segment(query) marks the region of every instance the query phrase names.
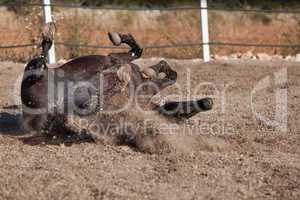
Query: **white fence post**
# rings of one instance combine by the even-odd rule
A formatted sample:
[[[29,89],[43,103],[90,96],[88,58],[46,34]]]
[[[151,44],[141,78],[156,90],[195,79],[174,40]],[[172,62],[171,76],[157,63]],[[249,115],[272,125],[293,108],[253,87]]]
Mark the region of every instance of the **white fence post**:
[[[44,7],[43,5],[44,11],[44,15],[45,23],[53,22],[52,21],[51,6],[50,7],[51,3],[50,0],[43,0]],[[52,47],[49,51],[48,57],[49,59],[49,63],[52,64],[56,62],[55,51],[55,45],[53,40],[53,44]]]
[[[209,62],[210,60],[210,53],[209,40],[209,36],[208,19],[207,1],[208,0],[200,0],[201,14],[201,28],[202,34],[203,52],[203,58],[204,62]]]

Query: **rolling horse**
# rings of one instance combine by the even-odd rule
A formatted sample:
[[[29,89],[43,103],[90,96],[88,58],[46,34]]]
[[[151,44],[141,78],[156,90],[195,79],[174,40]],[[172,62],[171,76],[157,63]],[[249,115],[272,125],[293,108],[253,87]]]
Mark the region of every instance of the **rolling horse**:
[[[58,137],[84,139],[90,138],[93,142],[103,137],[104,132],[117,143],[129,144],[144,150],[148,148],[146,144],[157,143],[160,133],[153,127],[145,127],[142,121],[148,117],[147,113],[151,112],[154,119],[159,121],[172,119],[176,120],[189,119],[200,112],[212,110],[213,102],[211,98],[179,102],[175,101],[167,102],[161,105],[154,102],[152,98],[163,89],[176,83],[178,73],[169,66],[165,60],[143,69],[132,62],[143,55],[143,50],[132,35],[113,32],[107,33],[110,40],[116,47],[124,43],[130,47],[129,52],[112,53],[105,55],[89,55],[76,58],[62,64],[47,64],[47,55],[52,45],[54,32],[53,25],[48,24],[42,33],[41,53],[26,65],[21,85],[21,94],[24,129],[33,130],[48,137]],[[97,133],[92,129],[99,126],[103,127]],[[130,126],[120,125],[125,122],[134,124]]]

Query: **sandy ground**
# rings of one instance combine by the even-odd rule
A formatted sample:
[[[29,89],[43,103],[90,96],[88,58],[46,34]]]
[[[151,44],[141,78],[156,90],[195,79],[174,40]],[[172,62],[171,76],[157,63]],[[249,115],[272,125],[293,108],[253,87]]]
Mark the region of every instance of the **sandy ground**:
[[[28,135],[20,130],[20,111],[13,106],[19,104],[18,89],[19,85],[18,78],[22,73],[23,65],[10,62],[0,62],[0,104],[1,108],[0,123],[0,199],[128,199],[300,199],[300,112],[299,107],[300,89],[300,76],[299,63],[275,62],[239,61],[213,62],[209,64],[204,64],[199,61],[183,61],[169,60],[170,64],[179,72],[180,76],[178,83],[183,89],[183,95],[193,94],[201,82],[197,96],[212,96],[215,101],[214,111],[200,114],[191,120],[180,125],[183,131],[184,126],[198,124],[199,126],[189,133],[196,140],[192,143],[178,137],[180,148],[176,151],[159,155],[142,154],[126,146],[116,146],[88,143],[76,144],[69,146],[63,144],[59,145],[41,144],[31,145],[25,142]],[[254,110],[259,114],[269,119],[277,118],[282,126],[269,124],[254,115]],[[180,94],[180,90],[173,86],[162,92],[162,95]],[[251,93],[262,85],[269,86],[264,89],[257,91],[251,101]],[[287,130],[285,130],[285,112],[283,108],[287,105]],[[143,60],[139,62],[150,64],[156,60]],[[287,102],[285,97],[287,91]]]

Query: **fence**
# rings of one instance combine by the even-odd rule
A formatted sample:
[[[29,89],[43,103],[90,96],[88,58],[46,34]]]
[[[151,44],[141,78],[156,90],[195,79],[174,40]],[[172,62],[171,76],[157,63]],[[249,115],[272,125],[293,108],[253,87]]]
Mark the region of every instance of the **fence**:
[[[203,60],[206,62],[210,61],[210,46],[226,46],[247,47],[251,47],[292,48],[300,48],[300,44],[274,44],[242,43],[231,43],[215,41],[209,41],[208,16],[208,11],[225,11],[236,12],[273,13],[300,14],[300,10],[288,10],[284,9],[276,10],[246,9],[226,8],[219,8],[209,7],[207,4],[207,0],[199,0],[199,7],[181,7],[159,8],[132,8],[110,7],[84,6],[84,8],[91,9],[104,10],[115,10],[138,11],[156,10],[163,11],[173,11],[194,10],[198,10],[201,21],[201,25],[202,41],[198,43],[185,43],[165,45],[143,45],[143,48],[148,49],[162,49],[167,48],[190,47],[203,47]],[[51,4],[50,0],[43,0],[42,4],[33,4],[27,3],[20,6],[39,7],[43,7],[44,9],[45,22],[51,22],[51,7],[78,8],[83,8],[81,5],[73,4],[68,4],[58,3]],[[75,48],[119,49],[123,49],[123,47],[109,46],[99,44],[99,45],[76,44],[63,42],[56,42],[56,45],[61,46],[65,46]],[[37,46],[38,44],[31,43],[33,44],[22,44],[3,46],[0,45],[0,49],[19,48],[24,48]],[[55,52],[53,47],[50,52],[49,59],[51,63],[55,62]],[[0,6],[8,6],[13,4],[0,4]]]

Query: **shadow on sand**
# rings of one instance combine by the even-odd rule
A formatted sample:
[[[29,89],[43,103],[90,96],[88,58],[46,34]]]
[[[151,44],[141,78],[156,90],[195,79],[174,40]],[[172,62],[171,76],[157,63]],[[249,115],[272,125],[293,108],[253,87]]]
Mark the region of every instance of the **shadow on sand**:
[[[92,142],[94,141],[90,138],[79,138],[74,134],[67,134],[55,137],[38,134],[34,134],[29,132],[25,132],[22,127],[22,118],[21,114],[17,113],[0,112],[0,135],[15,137],[17,139],[21,141],[25,144],[33,146],[40,145],[59,145],[63,144],[67,146],[70,146],[74,144],[84,143],[88,142]]]
[[[17,113],[0,112],[0,134],[3,135],[17,136],[21,136],[25,134],[23,130],[22,131],[21,115]]]

